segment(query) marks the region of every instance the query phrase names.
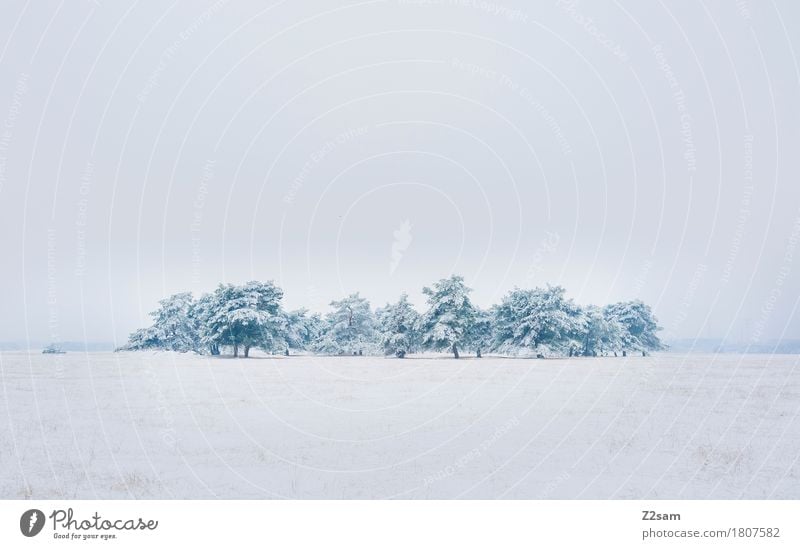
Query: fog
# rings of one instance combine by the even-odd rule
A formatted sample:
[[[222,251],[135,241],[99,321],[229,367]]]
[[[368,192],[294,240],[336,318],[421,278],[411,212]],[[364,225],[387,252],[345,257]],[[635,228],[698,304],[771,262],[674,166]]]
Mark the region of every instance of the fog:
[[[217,283],[272,279],[285,290],[285,305],[323,311],[329,301],[358,290],[378,306],[405,292],[422,308],[422,286],[453,273],[463,274],[477,304],[488,307],[514,286],[562,284],[580,304],[639,298],[651,304],[668,338],[710,337],[746,341],[797,337],[800,288],[800,71],[795,53],[800,50],[800,8],[794,3],[526,2],[440,1],[294,2],[56,3],[11,1],[0,9],[0,341],[77,340],[123,342],[127,333],[148,323],[147,313],[170,292],[212,290]]]

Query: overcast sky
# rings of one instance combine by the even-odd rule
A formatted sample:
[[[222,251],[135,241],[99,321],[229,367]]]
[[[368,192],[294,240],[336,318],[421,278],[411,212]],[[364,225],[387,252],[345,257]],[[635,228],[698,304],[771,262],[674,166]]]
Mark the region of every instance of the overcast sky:
[[[421,286],[456,272],[465,276],[479,305],[488,306],[513,287],[561,283],[580,304],[641,298],[652,305],[669,337],[724,337],[743,341],[799,337],[800,269],[800,11],[796,2],[507,2],[443,0],[216,2],[29,2],[5,0],[0,13],[0,340],[82,340],[123,342],[127,333],[148,323],[147,313],[166,295],[183,290],[209,291],[219,282],[274,279],[285,291],[285,305],[323,310],[329,301],[358,290],[378,306],[406,291],[422,306]]]

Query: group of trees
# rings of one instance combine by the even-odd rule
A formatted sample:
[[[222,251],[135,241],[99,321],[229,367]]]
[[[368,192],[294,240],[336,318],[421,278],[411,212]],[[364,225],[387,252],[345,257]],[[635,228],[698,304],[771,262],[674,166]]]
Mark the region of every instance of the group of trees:
[[[331,303],[331,311],[323,317],[304,309],[285,311],[281,304],[283,293],[273,282],[249,282],[243,285],[222,284],[213,292],[195,300],[190,293],[179,293],[162,300],[158,309],[152,313],[153,325],[132,333],[124,350],[159,349],[217,355],[229,348],[234,357],[247,356],[253,347],[271,353],[289,353],[290,349],[335,355],[385,354],[402,358],[411,353],[426,351],[445,351],[459,359],[460,352],[471,351],[478,356],[487,351],[506,354],[527,351],[541,356],[566,355],[595,356],[608,353],[657,350],[663,348],[657,334],[660,329],[650,307],[638,300],[612,304],[604,307],[580,306],[566,296],[565,290],[558,286],[511,290],[498,304],[485,311],[473,304],[469,296],[471,291],[460,276],[451,276],[422,289],[427,301],[427,310],[420,315],[403,293],[398,301],[373,311],[368,300],[355,293]]]

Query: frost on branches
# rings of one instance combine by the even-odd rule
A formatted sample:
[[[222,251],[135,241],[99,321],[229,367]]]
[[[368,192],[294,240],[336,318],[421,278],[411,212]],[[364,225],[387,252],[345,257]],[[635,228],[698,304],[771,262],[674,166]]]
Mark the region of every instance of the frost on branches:
[[[548,354],[565,354],[579,341],[582,324],[582,310],[571,300],[566,298],[564,289],[558,286],[549,286],[545,289],[537,288],[530,290],[515,289],[506,295],[494,311],[495,322],[494,337],[495,348],[503,353],[523,349],[529,349]]]
[[[154,324],[131,334],[124,350],[156,349],[217,355],[228,349],[234,355],[248,357],[253,347],[268,353],[290,354],[290,349],[333,355],[383,354],[400,358],[422,350],[452,353],[457,359],[464,350],[473,351],[478,358],[485,351],[508,355],[531,354],[538,356],[595,356],[635,351],[644,353],[664,348],[657,334],[660,328],[649,306],[638,300],[611,304],[604,307],[579,305],[566,296],[566,290],[560,286],[526,289],[515,288],[489,309],[481,309],[470,302],[470,291],[462,277],[456,275],[438,281],[422,290],[427,299],[427,309],[420,315],[404,293],[399,300],[373,312],[368,301],[357,292],[330,303],[331,310],[324,316],[301,309],[287,312],[282,309],[283,291],[272,282],[252,281],[242,285],[221,284],[214,291],[195,300],[190,293],[179,293],[159,301],[159,308],[151,314]]]
[[[192,313],[193,303],[192,294],[188,292],[176,294],[160,301],[158,309],[150,314],[154,322],[152,326],[138,330],[130,336],[127,348],[133,350],[149,348],[160,348],[173,351],[184,352],[196,349],[198,344],[198,332],[196,320]]]
[[[245,357],[249,357],[249,350],[255,346],[271,353],[284,344],[284,339],[286,332],[286,320],[279,306],[284,292],[271,282],[252,281],[240,286],[230,284],[220,285],[214,293],[200,299],[202,304],[198,312],[201,340],[211,354],[219,354],[220,347],[227,346],[232,348],[234,357],[238,357],[240,348]]]
[[[419,329],[420,316],[408,300],[408,296],[404,293],[396,303],[388,304],[377,312],[379,327],[379,335],[380,345],[385,355],[393,355],[399,358],[404,358],[407,354],[415,352],[419,349],[420,342]]]
[[[359,355],[374,353],[376,337],[376,322],[368,301],[360,296],[359,293],[354,293],[341,300],[331,302],[332,311],[326,317],[322,333],[313,346],[314,350],[325,354],[346,355]]]
[[[470,289],[465,286],[463,277],[454,275],[449,278],[440,280],[429,287],[423,288],[423,293],[427,296],[428,310],[422,317],[421,322],[422,343],[424,347],[431,350],[452,352],[455,358],[459,358],[458,346],[466,343],[476,316],[476,310],[469,298]]]

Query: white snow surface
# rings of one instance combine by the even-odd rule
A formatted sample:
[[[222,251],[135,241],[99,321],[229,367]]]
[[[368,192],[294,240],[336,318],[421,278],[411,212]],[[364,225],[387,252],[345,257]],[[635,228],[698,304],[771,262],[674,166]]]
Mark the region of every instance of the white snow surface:
[[[12,498],[560,498],[800,498],[800,357],[783,355],[685,355],[665,353],[650,357],[550,359],[412,357],[408,358],[278,356],[237,359],[159,352],[41,354],[5,352],[0,357],[0,498]]]

